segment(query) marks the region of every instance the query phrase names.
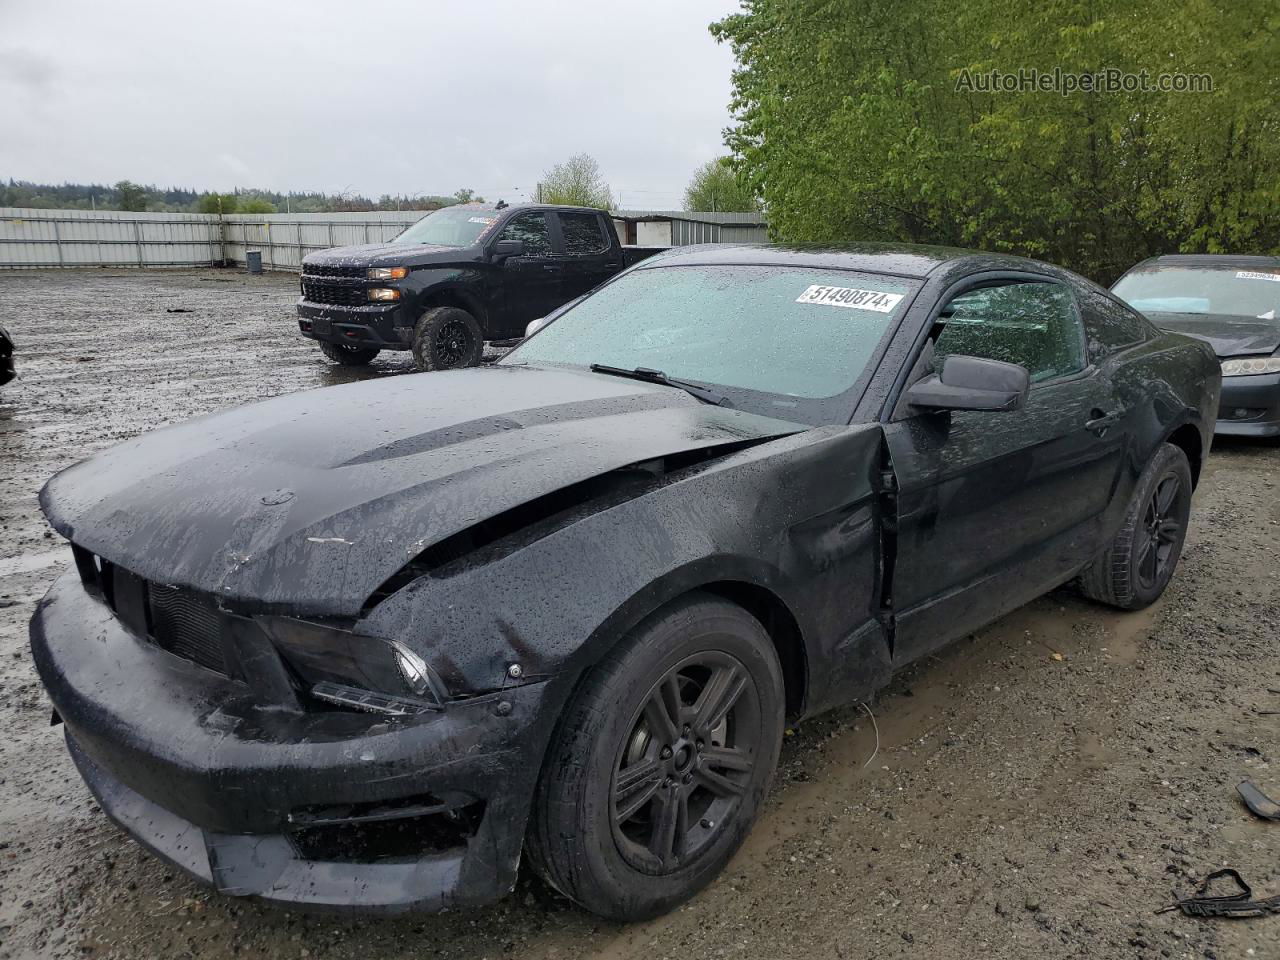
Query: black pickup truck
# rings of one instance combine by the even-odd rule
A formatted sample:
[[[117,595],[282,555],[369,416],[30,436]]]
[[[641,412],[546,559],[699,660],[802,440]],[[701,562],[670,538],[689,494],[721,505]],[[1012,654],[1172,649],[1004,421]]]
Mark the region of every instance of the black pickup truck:
[[[303,259],[298,315],[301,334],[317,341],[326,358],[347,366],[368,364],[381,350],[411,350],[419,370],[434,370],[473,366],[481,362],[485,342],[520,339],[528,323],[577,298],[635,262],[662,249],[621,246],[610,216],[597,209],[567,206],[467,204],[431,212],[388,243],[335,248],[312,254]]]

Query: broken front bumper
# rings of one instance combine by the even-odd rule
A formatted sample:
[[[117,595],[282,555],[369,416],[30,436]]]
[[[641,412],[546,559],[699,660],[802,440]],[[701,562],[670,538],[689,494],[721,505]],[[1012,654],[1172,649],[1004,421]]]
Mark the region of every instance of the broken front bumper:
[[[70,752],[90,788],[110,817],[155,853],[223,892],[306,906],[388,911],[433,910],[492,902],[515,884],[526,817],[554,715],[546,682],[517,686],[493,695],[448,704],[442,711],[402,721],[340,710],[304,713],[265,708],[250,688],[154,647],[130,633],[72,571],[60,578],[39,606],[31,624],[31,644],[38,671],[65,726]]]

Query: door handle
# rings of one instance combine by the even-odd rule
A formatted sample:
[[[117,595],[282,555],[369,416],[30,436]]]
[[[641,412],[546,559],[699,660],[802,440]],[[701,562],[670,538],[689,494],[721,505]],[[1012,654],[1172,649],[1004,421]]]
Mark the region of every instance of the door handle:
[[[1108,429],[1123,416],[1124,410],[1117,410],[1106,413],[1096,407],[1091,413],[1091,418],[1085,422],[1085,429],[1094,433],[1100,437],[1104,436]]]

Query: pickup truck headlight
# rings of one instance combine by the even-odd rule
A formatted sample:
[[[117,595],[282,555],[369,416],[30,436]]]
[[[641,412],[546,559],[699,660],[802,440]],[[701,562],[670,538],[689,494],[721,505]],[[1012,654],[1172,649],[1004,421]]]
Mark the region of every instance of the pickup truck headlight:
[[[1280,373],[1280,356],[1230,359],[1222,362],[1222,373],[1223,377]]]
[[[378,281],[399,280],[405,278],[408,272],[408,268],[402,266],[398,267],[376,267],[368,269],[367,274],[367,279]]]
[[[396,301],[400,299],[401,295],[400,291],[392,288],[372,288],[368,290],[368,300],[375,302],[385,302]]]

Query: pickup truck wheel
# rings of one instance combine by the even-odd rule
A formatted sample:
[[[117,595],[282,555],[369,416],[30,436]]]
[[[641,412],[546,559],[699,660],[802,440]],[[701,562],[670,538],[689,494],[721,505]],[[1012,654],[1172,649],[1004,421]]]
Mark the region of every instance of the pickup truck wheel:
[[[412,351],[417,368],[422,371],[431,371],[476,366],[481,362],[484,345],[482,330],[473,316],[458,307],[437,307],[427,311],[417,323],[412,346]]]
[[[1189,521],[1192,486],[1190,467],[1185,453],[1176,446],[1166,443],[1160,447],[1140,478],[1121,529],[1108,547],[1082,574],[1079,580],[1080,591],[1091,599],[1126,610],[1142,609],[1160,597],[1171,578],[1180,557]]]
[[[364,348],[342,344],[320,341],[319,347],[324,356],[334,362],[344,366],[361,366],[366,365],[374,359],[380,352],[378,348]]]
[[[536,793],[527,846],[533,866],[552,887],[591,911],[614,920],[635,921],[661,915],[692,896],[719,873],[753,825],[777,764],[784,725],[784,686],[776,651],[763,626],[740,607],[707,594],[693,594],[646,618],[616,649],[588,671],[557,726]]]

